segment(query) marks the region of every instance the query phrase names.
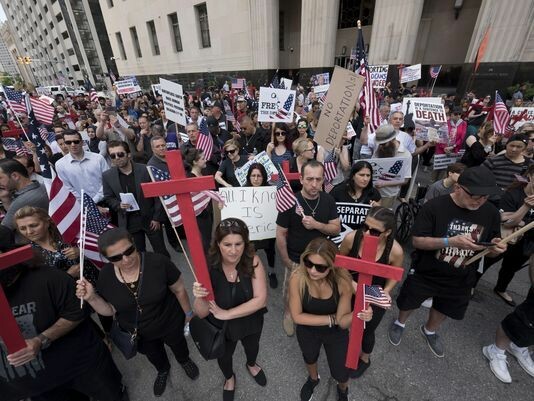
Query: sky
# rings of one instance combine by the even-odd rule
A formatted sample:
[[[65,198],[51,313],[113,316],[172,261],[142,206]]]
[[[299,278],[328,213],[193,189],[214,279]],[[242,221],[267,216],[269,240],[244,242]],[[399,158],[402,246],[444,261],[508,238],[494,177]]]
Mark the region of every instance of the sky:
[[[2,22],[6,20],[7,19],[5,13],[1,4],[0,5],[0,22]]]

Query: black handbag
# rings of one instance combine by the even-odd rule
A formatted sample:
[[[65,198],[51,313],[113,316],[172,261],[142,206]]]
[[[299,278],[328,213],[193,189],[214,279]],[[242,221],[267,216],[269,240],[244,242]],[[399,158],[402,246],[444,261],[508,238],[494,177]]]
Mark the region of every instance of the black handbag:
[[[110,332],[110,337],[115,346],[120,350],[124,357],[128,360],[132,358],[137,354],[138,328],[138,320],[141,309],[138,302],[141,291],[144,267],[144,255],[141,253],[141,271],[139,277],[139,282],[137,294],[134,298],[136,303],[136,313],[134,329],[131,333],[121,328],[119,323],[115,315],[113,320]]]

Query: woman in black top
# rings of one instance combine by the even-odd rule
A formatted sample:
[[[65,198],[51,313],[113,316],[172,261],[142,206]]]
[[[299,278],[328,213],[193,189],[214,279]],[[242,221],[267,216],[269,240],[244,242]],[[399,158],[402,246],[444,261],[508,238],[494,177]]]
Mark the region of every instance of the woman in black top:
[[[367,204],[374,206],[380,205],[381,196],[378,190],[373,187],[372,177],[373,175],[373,170],[371,164],[363,160],[356,162],[352,167],[348,179],[344,182],[336,186],[330,193],[336,202],[345,202]]]
[[[474,167],[482,164],[491,153],[494,152],[494,147],[496,140],[496,136],[491,122],[484,123],[478,131],[478,139],[476,135],[469,135],[465,141],[465,152],[460,162],[464,164],[468,167]]]
[[[225,353],[218,361],[219,366],[225,378],[223,393],[223,401],[230,401],[234,399],[236,378],[233,369],[233,356],[238,340],[242,343],[247,359],[246,367],[258,385],[265,386],[268,381],[262,369],[256,362],[259,349],[259,342],[263,326],[263,316],[266,311],[267,288],[264,268],[252,245],[249,240],[249,232],[245,222],[235,218],[229,218],[222,221],[215,231],[214,238],[209,253],[210,277],[213,288],[215,300],[208,302],[205,298],[209,293],[200,283],[195,282],[193,288],[195,311],[199,317],[211,319],[218,327],[223,327],[223,322],[227,322],[225,333],[226,338]]]
[[[138,351],[145,355],[158,372],[153,389],[155,396],[161,396],[165,389],[170,369],[170,365],[164,345],[168,345],[188,376],[194,380],[199,376],[198,366],[189,358],[189,352],[183,331],[185,322],[190,320],[193,314],[180,272],[167,256],[149,252],[141,253],[136,250],[132,236],[124,228],[117,228],[104,232],[98,239],[99,251],[111,262],[102,268],[96,290],[86,279],[78,280],[77,296],[85,300],[100,314],[107,316],[114,316],[123,330],[132,333],[137,333]]]
[[[390,209],[379,206],[371,208],[361,228],[348,234],[344,239],[340,247],[340,254],[360,259],[363,245],[363,235],[379,236],[379,240],[375,262],[395,266],[402,267],[403,261],[403,250],[399,243],[395,240],[396,228],[396,224],[395,215]],[[359,357],[358,369],[350,371],[349,375],[354,378],[359,378],[370,365],[370,355],[374,347],[375,341],[375,331],[382,319],[385,313],[385,309],[371,304],[373,311],[373,317],[371,321],[366,324],[363,336],[362,345],[362,351]],[[390,293],[397,283],[396,281],[376,276],[373,276],[372,285],[379,285],[391,301]],[[352,271],[351,273],[356,286],[358,278],[358,273]]]
[[[327,239],[321,237],[315,239],[310,242],[300,257],[300,264],[291,276],[289,284],[289,307],[293,321],[297,324],[296,332],[298,341],[309,375],[307,380],[301,389],[300,396],[301,401],[308,401],[312,398],[314,389],[319,383],[317,364],[321,346],[324,347],[332,377],[338,382],[337,392],[339,401],[348,400],[348,371],[345,366],[345,362],[349,336],[348,329],[352,323],[351,300],[353,292],[351,276],[348,271],[334,266],[337,249],[334,243]],[[368,321],[372,316],[372,308],[368,309],[357,314],[359,318]]]
[[[222,161],[220,166],[214,177],[216,182],[221,186],[228,187],[239,187],[240,184],[235,175],[235,170],[243,166],[247,161],[245,156],[240,155],[241,147],[238,141],[234,139],[226,141],[223,148],[226,158]]]

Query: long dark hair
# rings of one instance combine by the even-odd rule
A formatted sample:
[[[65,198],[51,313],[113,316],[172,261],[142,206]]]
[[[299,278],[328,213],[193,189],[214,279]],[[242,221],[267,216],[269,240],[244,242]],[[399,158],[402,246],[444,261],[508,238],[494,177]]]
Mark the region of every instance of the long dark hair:
[[[254,269],[258,266],[253,264],[255,253],[254,247],[249,239],[249,231],[247,226],[242,220],[235,218],[228,218],[221,221],[215,231],[208,254],[208,258],[210,265],[214,268],[222,270],[222,259],[219,247],[219,243],[228,235],[232,234],[236,234],[241,236],[244,242],[244,251],[236,267],[237,273],[250,277],[254,277]]]
[[[348,178],[345,182],[346,187],[349,194],[356,194],[356,190],[353,178],[355,174],[365,168],[369,169],[371,175],[371,179],[366,187],[362,189],[361,203],[370,203],[370,196],[372,192],[373,186],[373,170],[372,166],[368,161],[360,160],[353,165]]]
[[[396,232],[396,221],[394,212],[391,210],[382,206],[375,206],[370,209],[368,213],[366,218],[371,217],[381,222],[384,226],[386,230],[391,230],[391,231],[386,240],[386,244],[382,256],[386,258],[386,263],[389,263],[389,256],[395,240]],[[363,231],[361,228],[357,230],[353,240],[359,244],[363,239]]]
[[[263,178],[260,186],[268,186],[268,176],[265,168],[262,164],[258,163],[253,163],[250,167],[247,173],[246,182],[246,186],[252,186],[250,179],[253,170],[259,170]]]
[[[271,141],[275,146],[275,148],[278,144],[275,133],[276,129],[279,129],[285,131],[285,136],[284,145],[287,149],[291,149],[291,144],[289,128],[285,123],[278,122],[274,124],[273,123],[271,130]]]

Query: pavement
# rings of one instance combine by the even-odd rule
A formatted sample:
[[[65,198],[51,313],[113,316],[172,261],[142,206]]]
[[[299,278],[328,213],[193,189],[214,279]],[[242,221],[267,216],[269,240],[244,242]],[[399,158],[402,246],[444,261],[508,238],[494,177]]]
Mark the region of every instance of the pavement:
[[[512,356],[508,356],[510,373],[514,382],[505,384],[496,379],[481,351],[483,346],[492,343],[498,323],[513,309],[492,293],[500,266],[495,265],[485,274],[479,284],[463,321],[446,320],[439,332],[445,347],[445,358],[437,358],[431,353],[418,327],[425,322],[428,310],[420,307],[408,320],[401,344],[396,347],[390,344],[387,338],[388,325],[398,316],[396,306],[387,312],[376,332],[376,345],[371,357],[371,365],[361,379],[351,380],[349,386],[349,400],[383,401],[454,401],[461,400],[482,401],[531,400],[534,379],[523,370]],[[269,289],[267,314],[261,340],[258,364],[264,368],[268,382],[266,387],[259,387],[250,376],[245,366],[246,361],[242,347],[238,346],[234,355],[234,370],[236,374],[236,401],[277,400],[284,401],[299,400],[300,389],[307,377],[306,369],[295,337],[287,337],[282,328],[283,304],[281,282],[283,277],[282,264],[277,260],[276,269],[280,284],[277,289]],[[191,382],[167,348],[172,367],[167,389],[159,401],[221,401],[224,379],[215,361],[205,361],[198,353],[189,336],[188,343],[192,359],[199,365],[200,377]],[[155,400],[152,389],[156,371],[142,354],[127,362],[115,349],[112,355],[123,373],[131,401]],[[313,401],[337,400],[336,385],[330,376],[323,350],[319,360],[321,382],[314,392]],[[527,268],[516,274],[508,290],[518,303],[524,300],[530,285]],[[182,272],[190,297],[193,279],[183,255],[173,251],[172,260]],[[405,269],[409,264],[409,248],[405,246]],[[425,181],[429,178],[421,171],[420,180]],[[265,253],[259,251],[260,256],[266,266]],[[395,300],[399,285],[392,296]]]

